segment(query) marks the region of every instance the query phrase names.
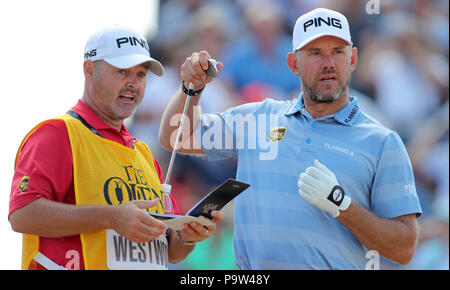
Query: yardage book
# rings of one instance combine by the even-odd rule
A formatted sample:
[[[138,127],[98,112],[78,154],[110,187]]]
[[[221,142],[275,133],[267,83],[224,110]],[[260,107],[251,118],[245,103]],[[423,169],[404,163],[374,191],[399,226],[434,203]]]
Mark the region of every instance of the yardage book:
[[[228,180],[208,194],[202,199],[192,208],[188,211],[186,215],[175,215],[151,213],[148,213],[156,218],[162,219],[170,228],[177,230],[182,230],[184,224],[193,221],[195,221],[205,226],[213,225],[211,221],[199,218],[202,215],[212,220],[211,211],[216,210],[221,210],[224,206],[249,187],[251,185],[232,179],[228,179]]]

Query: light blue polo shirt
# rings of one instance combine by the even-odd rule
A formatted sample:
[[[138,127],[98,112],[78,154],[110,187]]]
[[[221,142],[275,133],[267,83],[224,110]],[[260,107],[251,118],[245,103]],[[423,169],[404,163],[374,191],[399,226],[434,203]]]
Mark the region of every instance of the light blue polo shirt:
[[[214,160],[233,157],[238,159],[237,179],[252,185],[235,199],[234,255],[240,269],[363,269],[370,260],[366,259],[367,250],[345,226],[326,212],[308,203],[298,193],[297,182],[300,174],[317,159],[335,173],[340,184],[353,201],[381,217],[390,218],[414,213],[421,214],[422,210],[417,196],[411,163],[403,143],[397,133],[384,127],[361,111],[356,97],[349,97],[350,103],[334,114],[314,120],[305,108],[300,94],[298,99],[287,101],[277,101],[270,99],[257,103],[251,103],[232,108],[222,113],[203,114],[196,135],[209,159]]]

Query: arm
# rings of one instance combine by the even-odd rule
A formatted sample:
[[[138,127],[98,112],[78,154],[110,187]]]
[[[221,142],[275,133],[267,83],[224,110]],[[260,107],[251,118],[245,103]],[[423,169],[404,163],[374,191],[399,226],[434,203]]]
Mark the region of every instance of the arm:
[[[184,229],[180,232],[180,236],[183,241],[188,242],[197,242],[202,241],[208,238],[215,232],[216,228],[216,223],[222,221],[224,216],[222,212],[218,211],[212,211],[211,214],[213,217],[214,226],[205,227],[195,222],[191,222],[190,224],[185,224]],[[169,259],[170,263],[177,263],[186,258],[191,252],[194,249],[195,245],[183,245],[178,239],[176,231],[172,231],[169,241]]]
[[[53,201],[43,198],[39,198],[12,213],[9,218],[13,231],[47,237],[61,237],[73,235],[105,229],[113,229],[126,238],[132,241],[141,243],[151,240],[164,233],[166,229],[166,225],[145,213],[141,208],[150,208],[156,206],[159,200],[147,201],[135,201],[116,206],[102,205],[88,205],[82,206],[62,203]]]
[[[169,151],[172,151],[175,141],[177,135],[177,131],[187,96],[180,88],[173,97],[169,104],[167,106],[163,114],[160,126],[159,137],[159,141],[162,147]],[[190,100],[190,105],[186,117],[184,128],[181,136],[180,145],[178,152],[186,154],[205,154],[201,149],[193,149],[196,148],[200,148],[194,136],[194,130],[200,122],[201,108],[199,104],[201,94],[198,96],[192,96]]]
[[[413,257],[418,235],[418,225],[415,214],[401,216],[391,219],[382,218],[377,216],[352,200],[347,210],[341,211],[337,219],[348,228],[363,245],[368,249],[375,250],[382,256],[399,263],[405,265],[409,263]]]
[[[161,122],[159,136],[159,142],[167,150],[172,151],[175,140],[177,129],[179,125],[180,117],[183,111],[187,96],[180,88],[174,95],[164,111]],[[205,50],[198,53],[193,53],[191,57],[188,57],[181,67],[181,76],[187,87],[189,83],[194,83],[194,91],[204,88],[206,84],[212,81],[212,78],[208,77],[205,72],[209,65],[207,60],[211,57]],[[193,137],[194,130],[197,126],[199,122],[201,114],[201,109],[199,105],[201,94],[200,95],[191,97],[185,125],[184,131],[181,137],[181,146],[178,152],[188,154],[204,154]],[[219,62],[216,68],[221,69],[224,65]]]

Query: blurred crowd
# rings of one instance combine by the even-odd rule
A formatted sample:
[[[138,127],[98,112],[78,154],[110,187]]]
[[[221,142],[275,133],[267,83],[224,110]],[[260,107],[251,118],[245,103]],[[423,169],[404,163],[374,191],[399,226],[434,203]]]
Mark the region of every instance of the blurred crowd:
[[[147,83],[146,96],[130,122],[130,130],[134,136],[146,142],[166,174],[170,154],[159,145],[157,138],[162,112],[181,84],[180,65],[195,51],[206,50],[215,59],[225,64],[217,79],[207,85],[201,100],[202,112],[223,111],[231,106],[263,100],[268,97],[281,100],[296,98],[300,91],[300,82],[291,72],[286,63],[287,53],[292,50],[291,38],[293,26],[300,15],[315,8],[324,7],[342,12],[349,19],[354,46],[359,50],[359,66],[352,76],[350,95],[357,96],[364,111],[400,134],[408,150],[414,169],[417,190],[424,213],[419,219],[421,230],[415,257],[409,265],[401,266],[387,260],[381,259],[381,269],[449,269],[449,78],[449,0],[342,0],[336,1],[322,0],[160,0],[158,34],[149,36],[152,55],[163,63],[166,74],[161,78],[150,76]],[[171,179],[172,191],[182,213],[186,212],[209,191],[229,178],[235,178],[236,160],[210,162],[201,157],[177,155]],[[233,212],[231,204],[224,209],[226,218],[212,238],[198,244],[192,254],[184,261],[170,267],[174,269],[237,269],[234,261],[232,244],[233,226]],[[376,5],[369,12],[368,4]]]

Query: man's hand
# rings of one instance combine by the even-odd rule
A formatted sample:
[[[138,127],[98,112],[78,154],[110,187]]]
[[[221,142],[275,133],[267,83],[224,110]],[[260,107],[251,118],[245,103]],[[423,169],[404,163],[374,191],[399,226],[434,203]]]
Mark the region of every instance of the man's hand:
[[[335,218],[339,216],[341,210],[346,210],[349,206],[351,202],[351,198],[345,194],[344,190],[340,187],[335,175],[335,174],[317,160],[314,160],[314,167],[308,167],[300,176],[298,182],[299,194],[307,201],[317,207],[328,212]]]
[[[155,239],[166,231],[167,227],[164,223],[152,217],[144,211],[142,209],[155,207],[158,203],[159,199],[154,200],[138,200],[115,206],[111,214],[112,219],[111,228],[115,230],[119,234],[131,241],[139,243],[143,243]]]
[[[182,240],[186,242],[199,242],[204,240],[211,236],[215,232],[216,228],[216,223],[221,221],[225,217],[221,211],[212,211],[211,214],[213,217],[212,222],[213,220],[214,225],[206,227],[201,225],[196,222],[192,222],[188,224],[184,224],[184,229],[180,233]],[[206,219],[206,217],[200,216],[200,218]]]
[[[181,67],[181,76],[187,87],[189,83],[194,84],[194,91],[202,89],[207,83],[211,82],[213,78],[207,76],[206,71],[209,67],[208,59],[212,58],[207,51],[200,51],[199,53],[195,52],[189,57],[187,57],[185,61]],[[223,65],[221,62],[217,62],[217,69],[222,69]]]

